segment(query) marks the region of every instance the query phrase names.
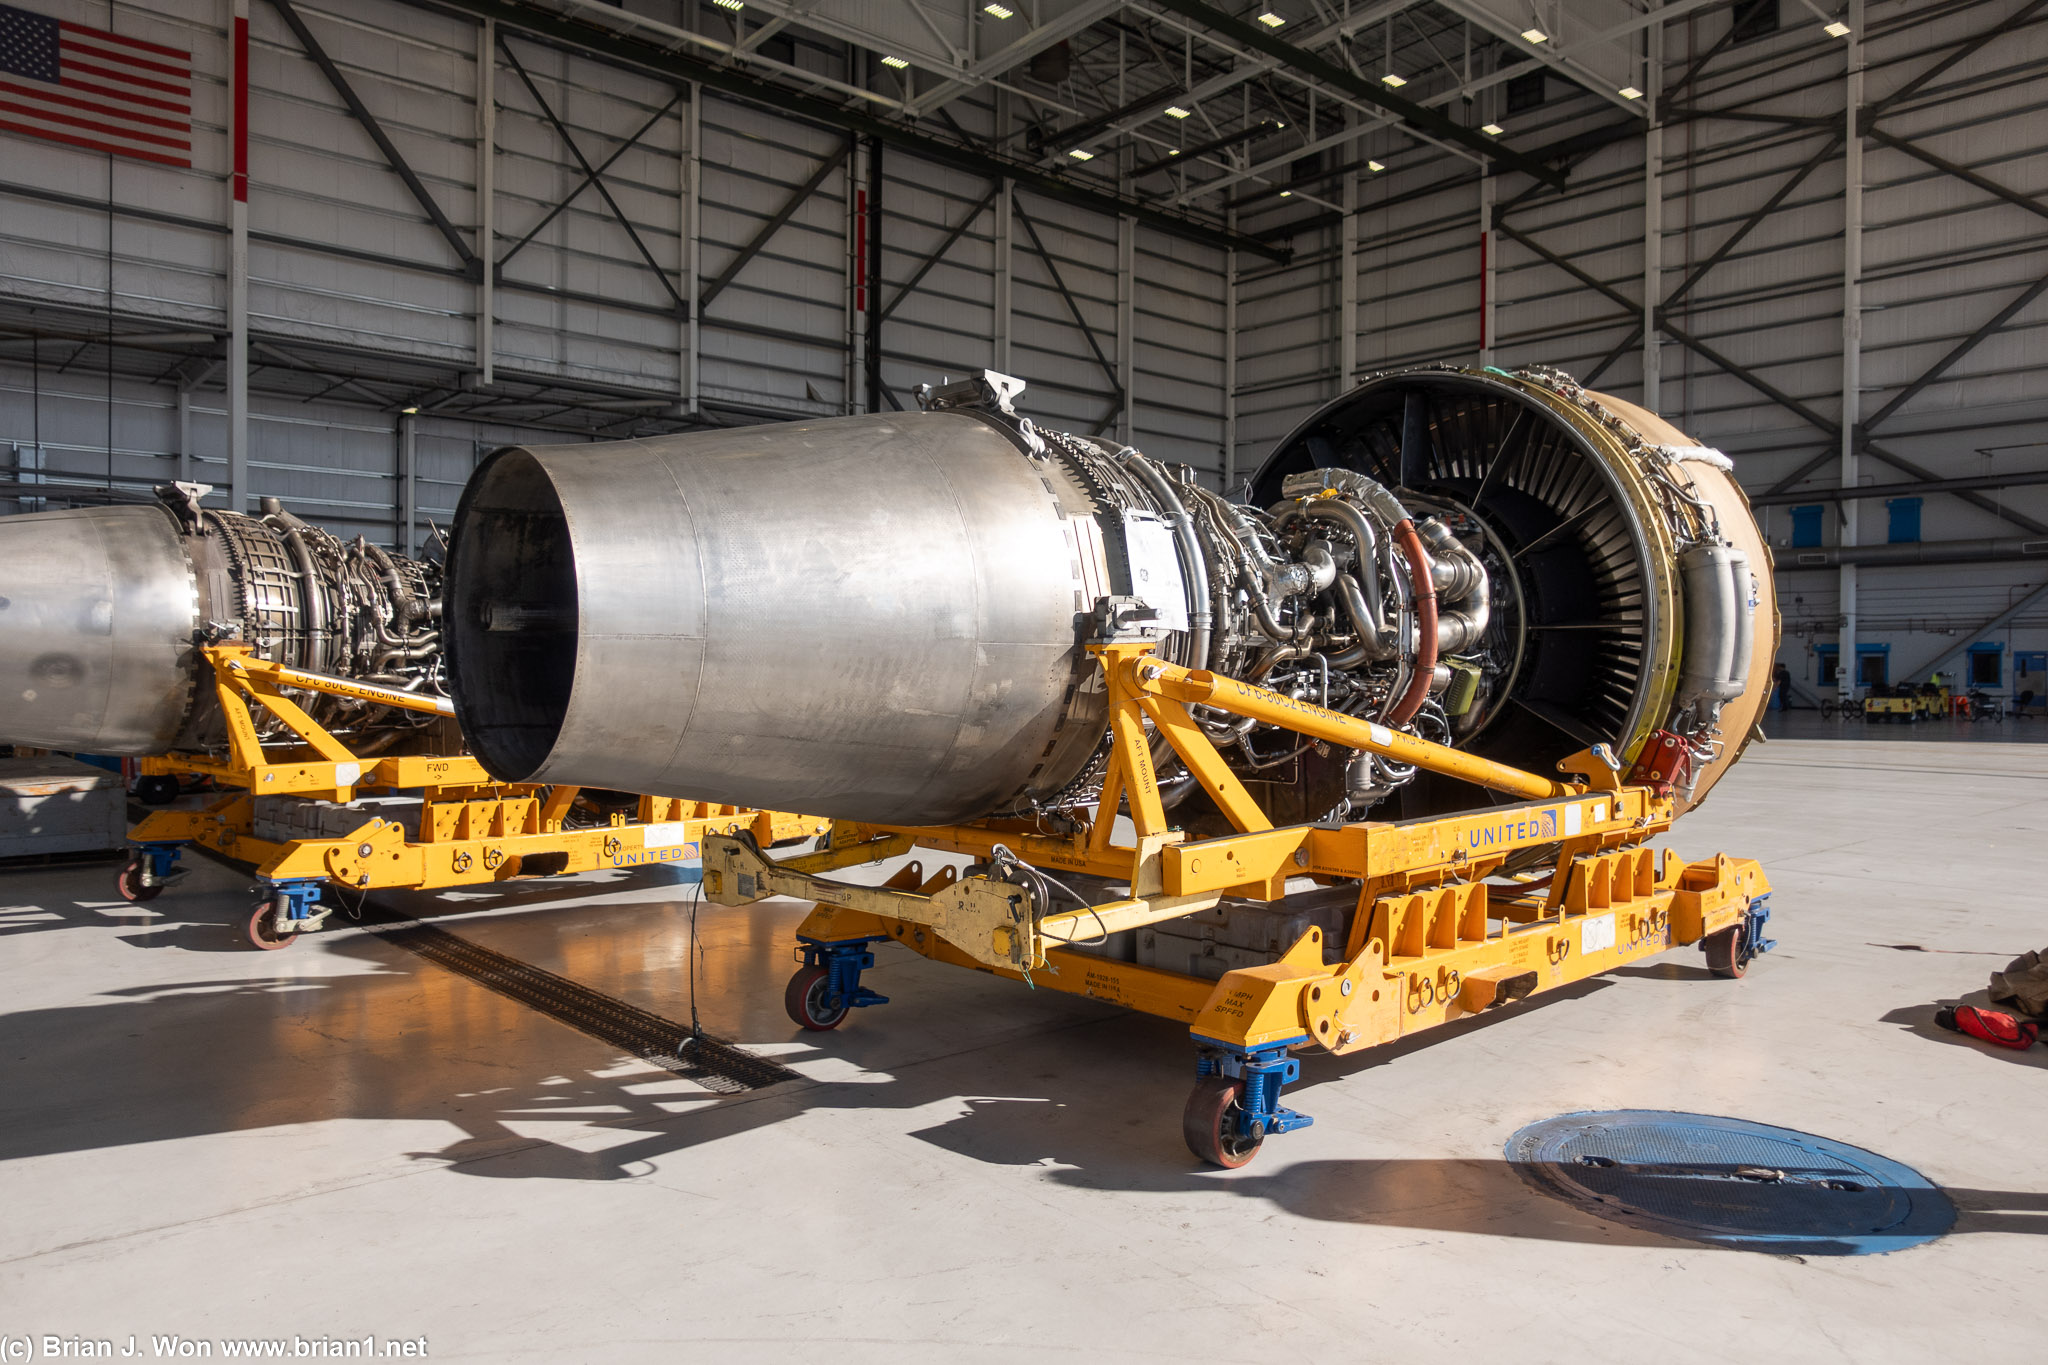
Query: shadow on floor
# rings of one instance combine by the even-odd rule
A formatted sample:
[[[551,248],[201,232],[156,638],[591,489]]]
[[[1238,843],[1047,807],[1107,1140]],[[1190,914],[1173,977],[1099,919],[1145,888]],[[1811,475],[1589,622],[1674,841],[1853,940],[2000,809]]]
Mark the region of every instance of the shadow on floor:
[[[1228,1176],[1210,1172],[1151,1172],[1139,1183],[1101,1179],[1087,1170],[1059,1171],[1057,1180],[1078,1187],[1177,1193],[1224,1190],[1241,1197],[1267,1201],[1294,1216],[1311,1220],[1562,1242],[1651,1247],[1704,1246],[1643,1227],[1598,1217],[1581,1206],[1535,1190],[1516,1166],[1502,1159],[1422,1159],[1303,1161],[1261,1175],[1255,1166]],[[1955,1212],[1950,1225],[1943,1209],[1921,1232],[1932,1237],[1966,1232],[2048,1234],[2048,1192],[1943,1189]],[[1818,1230],[1807,1221],[1811,1210],[1790,1211],[1779,1235],[1809,1239],[1789,1244],[1805,1255],[1853,1254],[1848,1242],[1830,1243],[1833,1236],[1852,1237],[1866,1229]]]
[[[1019,1159],[1100,1168],[1136,1154],[1139,1169],[1190,1166],[1176,1123],[1193,1075],[1185,1025],[1059,996],[1020,1008],[1012,985],[930,966],[902,951],[895,967],[944,986],[867,1027],[864,1010],[838,1035],[786,1034],[802,1046],[777,1061],[842,1058],[853,1080],[798,1081],[722,1097],[608,1051],[593,1064],[593,1040],[376,936],[346,934],[270,955],[247,950],[249,969],[227,979],[193,978],[110,990],[96,1003],[0,1013],[0,1161],[335,1119],[441,1120],[461,1133],[440,1151],[412,1154],[472,1175],[610,1180],[633,1177],[658,1158],[819,1109],[912,1109],[989,1094],[1060,1117],[1041,1149]],[[1298,1093],[1535,1010],[1607,989],[1597,978],[1349,1058],[1309,1057]],[[637,969],[620,955],[655,951],[646,939],[570,933],[561,970],[572,979],[610,983]],[[991,995],[1017,1024],[955,1045],[934,1027],[965,993]],[[234,946],[217,895],[213,910],[194,904],[193,920],[134,937],[210,953]],[[525,1136],[519,1129],[535,1121],[572,1115],[634,1136],[596,1151]],[[492,917],[502,932],[528,917],[562,913],[537,906]],[[777,970],[766,960],[743,964],[747,981]],[[780,961],[787,949],[778,943],[748,949]],[[1084,1048],[1065,1040],[1078,1029],[1095,1034]]]
[[[440,1149],[407,1154],[471,1177],[597,1181],[630,1180],[695,1147],[829,1111],[936,1111],[943,1116],[913,1134],[935,1148],[990,1165],[1045,1166],[1048,1178],[1074,1187],[1260,1200],[1299,1218],[1484,1235],[1645,1246],[1686,1245],[1651,1231],[1606,1222],[1530,1188],[1504,1160],[1288,1161],[1282,1138],[1249,1170],[1227,1174],[1198,1167],[1182,1146],[1176,1123],[1190,1081],[1185,1027],[1118,1011],[1067,1012],[909,1062],[892,1062],[920,1016],[906,1004],[901,1035],[808,1040],[864,1069],[845,1082],[794,1081],[734,1096],[716,1096],[662,1073],[593,1061],[591,1041],[373,935],[335,938],[320,956],[251,955],[251,971],[231,980],[196,979],[109,992],[100,1003],[0,1014],[0,1161],[338,1119],[442,1121],[454,1131]],[[1296,1102],[1313,1114],[1320,1085],[1608,987],[1596,979],[1351,1058],[1307,1057]],[[2048,1194],[1957,1190],[1958,1231],[2048,1232]],[[529,1136],[522,1127],[575,1118],[580,1132],[565,1143]],[[564,962],[571,974],[603,982],[617,962]],[[597,937],[593,952],[616,953],[618,940]],[[966,989],[1015,990],[995,980]],[[324,956],[349,960],[339,975]]]
[[[81,899],[72,890],[53,896],[42,886],[38,904],[0,907],[0,937],[57,929],[114,926],[143,930],[120,936],[129,945],[149,949],[172,947],[197,952],[257,952],[247,940],[243,924],[258,900],[253,869],[189,849],[178,879],[160,896],[141,904],[124,902],[114,886],[123,861],[113,857],[79,864],[77,869],[102,880]],[[661,889],[673,893],[682,886],[672,869],[658,866],[597,871],[559,879],[527,878],[438,891],[377,893],[374,905],[366,907],[360,894],[330,888],[328,928],[342,928],[399,915],[427,920],[455,920],[485,911],[532,908],[635,891]],[[7,872],[28,876],[75,869],[36,864],[16,868],[0,867],[0,898],[9,892]],[[246,886],[246,891],[223,891],[224,884]]]

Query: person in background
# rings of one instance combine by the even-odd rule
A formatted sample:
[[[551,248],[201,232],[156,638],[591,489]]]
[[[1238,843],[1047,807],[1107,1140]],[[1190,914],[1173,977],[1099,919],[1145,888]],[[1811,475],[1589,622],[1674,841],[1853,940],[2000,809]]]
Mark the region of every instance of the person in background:
[[[1787,710],[1788,700],[1788,688],[1791,681],[1791,673],[1783,660],[1774,663],[1772,674],[1772,693],[1769,705],[1771,709],[1782,711]]]

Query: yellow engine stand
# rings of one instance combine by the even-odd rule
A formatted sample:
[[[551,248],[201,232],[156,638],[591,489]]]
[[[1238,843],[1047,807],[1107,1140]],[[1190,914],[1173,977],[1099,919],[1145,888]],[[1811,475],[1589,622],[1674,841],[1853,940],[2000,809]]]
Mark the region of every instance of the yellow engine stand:
[[[795,815],[643,795],[633,813],[614,813],[606,826],[570,828],[565,822],[581,788],[498,783],[468,754],[360,758],[281,690],[326,693],[424,713],[452,715],[451,703],[441,699],[290,668],[255,656],[247,645],[226,642],[205,649],[228,732],[228,754],[175,753],[141,760],[144,775],[204,774],[232,790],[200,809],[168,809],[151,813],[128,833],[138,847],[120,873],[119,890],[127,900],[151,900],[167,883],[179,849],[193,843],[253,869],[264,890],[248,921],[249,939],[259,947],[283,947],[322,923],[328,912],[316,904],[328,884],[356,891],[438,889],[661,863],[695,866],[705,834],[745,834],[762,846],[823,833],[829,822]],[[345,807],[359,796],[417,790],[422,798],[416,835],[398,820],[364,812],[359,823],[327,837],[271,840],[256,835],[256,800],[283,794]],[[268,708],[295,738],[266,748],[259,738],[251,704]]]
[[[1278,1105],[1280,1087],[1300,1074],[1292,1050],[1358,1051],[1593,976],[1685,944],[1703,943],[1716,974],[1738,977],[1764,941],[1768,884],[1757,862],[1720,856],[1692,862],[1645,847],[1673,822],[1669,788],[1623,784],[1614,756],[1592,748],[1559,765],[1575,782],[1541,777],[1229,678],[1159,660],[1147,641],[1094,645],[1109,693],[1113,748],[1094,822],[1065,835],[1044,835],[1016,821],[929,828],[835,824],[830,850],[775,863],[746,838],[707,838],[703,887],[712,901],[733,906],[780,893],[819,902],[796,932],[805,964],[789,985],[791,1016],[808,1029],[835,1028],[852,1008],[884,1001],[858,982],[876,941],[898,942],[925,956],[1187,1022],[1201,1055],[1183,1130],[1196,1154],[1228,1166],[1248,1161],[1264,1137],[1311,1121]],[[1520,803],[1421,820],[1275,828],[1185,709],[1192,704],[1281,726],[1330,745],[1368,750],[1520,797]],[[1283,902],[1294,879],[1357,884],[1358,896],[1343,943],[1312,927],[1272,963],[1236,969],[1215,981],[1083,951],[1078,945],[1239,900]],[[1161,802],[1144,723],[1150,721],[1238,831],[1198,841],[1171,827]],[[951,867],[928,879],[914,861],[883,887],[852,886],[823,874],[921,848],[969,854],[989,870],[957,880]],[[1112,879],[1129,892],[1100,904],[1053,910],[1032,870]],[[1511,854],[1540,848],[1548,873],[1501,874]],[[1119,844],[1113,830],[1120,801],[1127,801],[1136,840]]]

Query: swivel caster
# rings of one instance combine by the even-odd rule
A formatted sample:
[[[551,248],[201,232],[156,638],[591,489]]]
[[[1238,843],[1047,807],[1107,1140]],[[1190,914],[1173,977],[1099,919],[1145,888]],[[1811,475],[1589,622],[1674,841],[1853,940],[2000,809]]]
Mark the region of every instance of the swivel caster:
[[[1191,1152],[1201,1161],[1229,1169],[1241,1168],[1256,1156],[1264,1141],[1265,1131],[1247,1132],[1242,1082],[1224,1076],[1206,1076],[1197,1081],[1183,1112],[1183,1136]]]
[[[1741,979],[1746,973],[1748,964],[1741,954],[1742,926],[1738,923],[1705,938],[1701,943],[1708,969],[1713,975],[1727,979]]]
[[[272,951],[288,948],[300,936],[294,932],[280,933],[276,927],[276,918],[281,908],[280,898],[266,898],[258,901],[245,923],[246,936],[253,947],[261,950]]]
[[[121,898],[132,903],[144,903],[154,899],[164,891],[163,882],[151,879],[145,881],[149,868],[149,856],[145,851],[132,852],[117,874],[116,889]]]
[[[1775,940],[1764,937],[1764,927],[1770,917],[1769,892],[1751,899],[1743,915],[1735,924],[1702,939],[1701,947],[1706,956],[1708,968],[1713,975],[1727,979],[1741,979],[1754,958],[1776,947]]]
[[[809,1031],[823,1032],[837,1029],[850,1012],[851,1006],[843,993],[833,991],[830,971],[825,966],[806,966],[799,969],[787,983],[784,1000],[785,1008],[792,1021]]]
[[[1305,1037],[1253,1047],[1204,1041],[1197,1057],[1197,1080],[1183,1113],[1183,1136],[1192,1153],[1205,1162],[1232,1169],[1248,1164],[1270,1134],[1292,1132],[1311,1125],[1314,1119],[1280,1104],[1284,1087],[1300,1078],[1300,1061],[1289,1055],[1291,1045],[1308,1041]]]
[[[252,910],[246,922],[246,936],[253,947],[268,951],[289,947],[294,940],[318,929],[332,911],[320,905],[324,885],[319,879],[282,879],[266,884],[264,896]],[[288,921],[294,926],[286,930],[279,926]]]
[[[804,962],[786,986],[784,1001],[789,1018],[807,1031],[822,1032],[837,1028],[852,1009],[886,1003],[888,998],[860,984],[861,972],[874,966],[875,959],[866,939],[825,942],[800,938],[798,946]]]

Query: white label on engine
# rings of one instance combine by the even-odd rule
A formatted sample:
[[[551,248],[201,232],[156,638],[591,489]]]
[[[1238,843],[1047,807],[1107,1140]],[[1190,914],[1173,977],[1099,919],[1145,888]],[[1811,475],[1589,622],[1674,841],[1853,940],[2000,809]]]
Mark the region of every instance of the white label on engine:
[[[1374,744],[1385,746],[1391,744],[1392,733],[1389,728],[1378,725],[1369,725],[1369,737]]]
[[[1564,835],[1569,836],[1580,834],[1582,826],[1582,808],[1575,803],[1564,807]]]
[[[352,786],[356,784],[361,774],[361,764],[354,762],[336,764],[334,781],[337,787]]]
[[[1595,918],[1588,918],[1581,925],[1581,955],[1588,955],[1613,948],[1616,942],[1616,916],[1612,913]]]
[[[687,841],[688,824],[681,822],[647,824],[643,830],[643,846],[652,849],[678,846]]]
[[[1124,513],[1124,537],[1132,594],[1156,610],[1160,629],[1185,632],[1189,627],[1187,594],[1173,532],[1164,522],[1148,513],[1130,512]]]

